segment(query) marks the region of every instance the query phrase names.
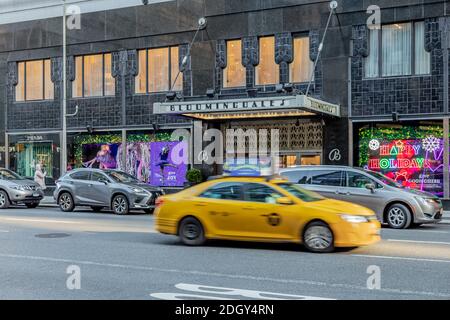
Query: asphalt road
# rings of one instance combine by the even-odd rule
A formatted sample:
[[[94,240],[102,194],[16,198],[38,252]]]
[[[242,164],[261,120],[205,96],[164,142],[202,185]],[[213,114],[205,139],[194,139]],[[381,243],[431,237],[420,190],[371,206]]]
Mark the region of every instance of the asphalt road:
[[[40,208],[32,210],[17,208],[0,211],[0,299],[203,299],[207,298],[224,299],[264,298],[283,299],[450,299],[450,224],[442,224],[407,230],[382,229],[383,241],[377,245],[321,255],[305,252],[300,246],[289,244],[267,244],[214,241],[203,247],[186,247],[180,244],[177,238],[156,233],[153,229],[153,217],[149,215],[116,216],[108,213],[95,214],[89,211],[80,211],[68,214],[60,212],[58,208]],[[379,281],[372,281],[379,271]],[[368,281],[373,289],[368,289]]]

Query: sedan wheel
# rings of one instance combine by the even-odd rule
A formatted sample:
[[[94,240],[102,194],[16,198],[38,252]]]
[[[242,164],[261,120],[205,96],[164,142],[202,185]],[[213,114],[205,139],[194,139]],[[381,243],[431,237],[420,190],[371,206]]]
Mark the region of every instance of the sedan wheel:
[[[324,253],[332,252],[334,249],[334,238],[333,234],[331,230],[325,223],[321,222],[314,222],[309,224],[304,232],[303,237],[303,243],[306,248],[311,252]]]
[[[412,217],[409,209],[405,206],[401,204],[394,204],[388,209],[387,216],[387,222],[391,228],[396,229],[404,229],[409,228],[412,222]]]
[[[75,207],[74,202],[72,196],[68,193],[65,192],[60,195],[58,201],[60,208],[63,212],[71,212],[73,211]]]
[[[0,209],[6,209],[10,206],[10,202],[8,196],[6,192],[2,190],[1,192],[0,190]]]
[[[117,195],[119,196],[115,196],[112,202],[112,208],[114,213],[118,215],[124,215],[128,214],[129,210],[129,208],[128,201],[126,197],[122,195]]]

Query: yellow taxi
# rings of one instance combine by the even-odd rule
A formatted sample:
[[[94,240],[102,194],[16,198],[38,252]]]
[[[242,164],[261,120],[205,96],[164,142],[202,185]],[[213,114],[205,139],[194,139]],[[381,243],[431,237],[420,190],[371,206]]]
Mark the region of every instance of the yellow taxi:
[[[380,240],[380,225],[373,211],[358,205],[336,200],[327,199],[314,192],[308,191],[280,177],[223,177],[203,183],[174,194],[162,196],[156,200],[156,230],[164,234],[178,235],[183,243],[190,246],[201,245],[208,239],[222,239],[226,240],[301,243],[311,252],[332,252],[335,247],[355,247],[373,244]]]

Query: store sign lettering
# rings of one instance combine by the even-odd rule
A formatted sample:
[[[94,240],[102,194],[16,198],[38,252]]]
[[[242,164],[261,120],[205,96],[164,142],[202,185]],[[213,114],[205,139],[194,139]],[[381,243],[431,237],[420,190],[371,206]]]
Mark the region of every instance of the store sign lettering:
[[[155,103],[153,112],[156,114],[182,114],[186,115],[198,113],[221,112],[233,112],[271,110],[300,110],[315,113],[321,113],[340,117],[340,106],[316,99],[303,95],[269,98],[242,99],[224,100],[220,100],[184,102],[175,102]]]
[[[43,141],[44,139],[44,137],[42,136],[32,135],[34,136],[26,136],[26,141]]]
[[[217,111],[240,110],[257,109],[278,108],[282,108],[288,106],[288,101],[284,99],[279,100],[270,100],[248,101],[222,102],[205,103],[187,104],[172,104],[168,106],[170,112],[184,113],[189,112],[200,112]]]

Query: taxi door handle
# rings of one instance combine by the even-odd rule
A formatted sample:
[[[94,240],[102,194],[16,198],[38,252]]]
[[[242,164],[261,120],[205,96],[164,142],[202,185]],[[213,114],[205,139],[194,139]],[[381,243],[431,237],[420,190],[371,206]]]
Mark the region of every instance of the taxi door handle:
[[[252,207],[245,207],[242,209],[249,210],[256,210],[256,208]]]
[[[208,205],[205,203],[196,203],[195,206],[204,207]]]

